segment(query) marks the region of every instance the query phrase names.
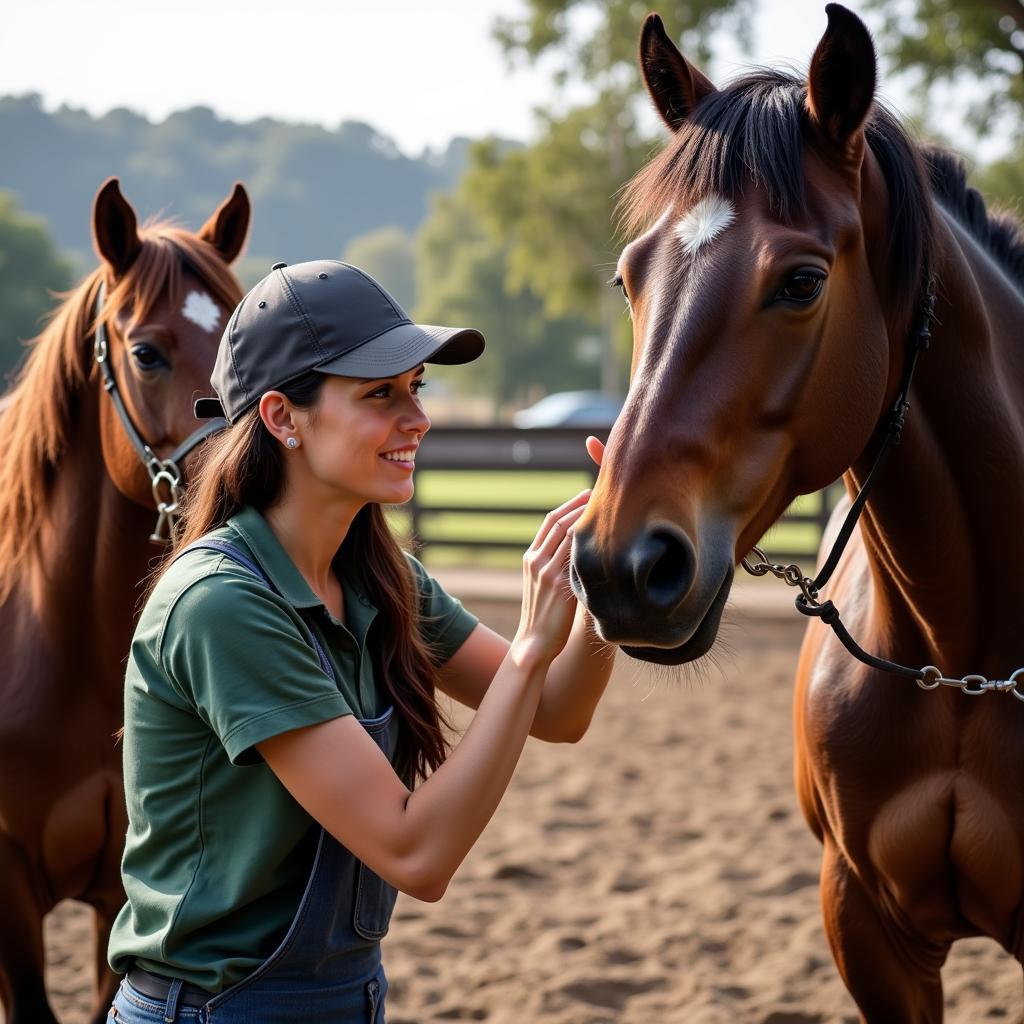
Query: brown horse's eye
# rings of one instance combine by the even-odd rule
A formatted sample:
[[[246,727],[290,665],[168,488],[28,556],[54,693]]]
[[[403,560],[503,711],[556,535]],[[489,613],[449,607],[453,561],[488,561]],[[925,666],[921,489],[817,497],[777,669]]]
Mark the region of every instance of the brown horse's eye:
[[[805,267],[795,271],[775,296],[775,300],[799,304],[806,304],[816,299],[822,289],[826,274],[818,268]]]
[[[144,370],[154,370],[166,364],[160,352],[152,346],[144,344],[138,344],[133,347],[131,351],[137,365]]]
[[[627,309],[631,312],[631,305],[630,298],[623,279],[622,276],[618,274],[608,282],[611,286],[616,288],[622,293],[627,305]]]

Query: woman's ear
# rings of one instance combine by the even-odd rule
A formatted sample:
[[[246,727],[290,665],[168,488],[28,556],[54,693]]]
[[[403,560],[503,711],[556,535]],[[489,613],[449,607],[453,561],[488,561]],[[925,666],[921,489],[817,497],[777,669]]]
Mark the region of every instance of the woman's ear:
[[[259,401],[259,414],[267,430],[282,444],[286,444],[289,437],[299,438],[291,407],[284,395],[278,391],[271,390],[265,393]]]

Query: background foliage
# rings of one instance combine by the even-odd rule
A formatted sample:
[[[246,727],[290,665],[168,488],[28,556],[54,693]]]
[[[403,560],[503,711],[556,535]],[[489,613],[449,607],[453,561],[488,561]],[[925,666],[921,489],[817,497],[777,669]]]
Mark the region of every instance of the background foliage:
[[[619,188],[656,148],[663,134],[650,115],[634,59],[638,29],[649,7],[638,0],[523,0],[521,15],[498,22],[493,33],[511,68],[543,58],[553,71],[551,107],[537,112],[537,135],[528,147],[504,140],[453,140],[444,151],[409,158],[369,125],[348,121],[335,130],[263,119],[243,125],[219,119],[204,106],[179,111],[157,125],[123,108],[99,118],[66,107],[48,114],[37,96],[0,98],[0,187],[10,192],[0,200],[0,370],[9,371],[52,304],[51,289],[63,289],[94,263],[89,236],[89,206],[100,182],[115,173],[142,218],[164,211],[197,228],[238,178],[247,184],[255,207],[252,237],[238,271],[251,284],[275,261],[342,256],[380,278],[402,305],[424,321],[478,326],[488,338],[488,357],[470,374],[451,374],[449,385],[487,398],[496,409],[566,387],[624,387],[630,329],[618,295],[605,286],[623,240],[616,235],[614,209]],[[952,139],[969,162],[980,140],[997,128],[1016,145],[987,166],[974,167],[974,181],[989,199],[1016,206],[1024,192],[1024,4],[1019,0],[869,0],[878,13],[876,42],[888,65],[916,82],[920,119]],[[669,0],[658,5],[669,32],[696,62],[708,67],[723,33],[748,43],[752,15],[763,0]],[[566,101],[565,85],[573,86],[575,102]]]

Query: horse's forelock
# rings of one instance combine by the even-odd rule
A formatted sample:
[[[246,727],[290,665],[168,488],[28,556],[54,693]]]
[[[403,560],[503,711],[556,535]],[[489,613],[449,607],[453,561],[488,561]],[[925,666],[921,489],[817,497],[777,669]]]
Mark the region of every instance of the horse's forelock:
[[[171,222],[164,221],[145,225],[140,231],[141,249],[135,261],[108,296],[105,306],[105,320],[109,322],[127,311],[132,323],[140,323],[150,316],[153,310],[165,294],[173,305],[179,305],[182,298],[182,269],[188,269],[207,287],[214,297],[229,309],[237,305],[242,296],[237,280],[213,246]]]
[[[805,84],[793,75],[761,69],[706,97],[672,138],[666,147],[625,186],[619,206],[620,223],[627,232],[636,234],[672,206],[689,206],[714,195],[736,200],[751,180],[764,189],[773,213],[789,223],[804,204],[803,147]]]

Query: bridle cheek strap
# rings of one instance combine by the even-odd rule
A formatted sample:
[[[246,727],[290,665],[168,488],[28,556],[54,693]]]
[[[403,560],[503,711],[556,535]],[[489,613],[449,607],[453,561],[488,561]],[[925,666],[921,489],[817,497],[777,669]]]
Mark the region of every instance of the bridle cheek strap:
[[[819,592],[830,580],[860,518],[870,493],[895,446],[899,444],[910,407],[908,399],[913,376],[920,353],[929,347],[934,316],[936,286],[934,275],[926,272],[924,292],[916,329],[909,335],[907,356],[898,397],[881,426],[885,433],[871,470],[853,502],[824,564],[813,580],[804,576],[798,565],[784,565],[770,562],[762,550],[755,546],[751,552],[758,560],[753,562],[748,555],[740,561],[744,569],[756,577],[771,574],[800,589],[794,605],[801,614],[818,618],[832,629],[838,639],[852,656],[870,667],[916,680],[921,689],[932,690],[942,685],[954,687],[969,695],[979,695],[989,692],[1007,692],[1024,702],[1024,668],[1017,670],[1005,680],[991,680],[979,675],[970,675],[959,678],[946,678],[934,665],[914,668],[870,654],[859,645],[841,621],[839,609],[829,600],[819,602]]]
[[[185,485],[184,471],[181,464],[188,454],[211,435],[227,427],[227,421],[223,418],[211,419],[193,432],[166,458],[161,459],[143,439],[131,418],[110,365],[110,349],[105,325],[102,318],[105,290],[101,282],[94,309],[94,356],[101,371],[104,388],[109,395],[127,436],[150,476],[153,497],[159,519],[149,540],[164,546],[173,540],[173,531]]]

